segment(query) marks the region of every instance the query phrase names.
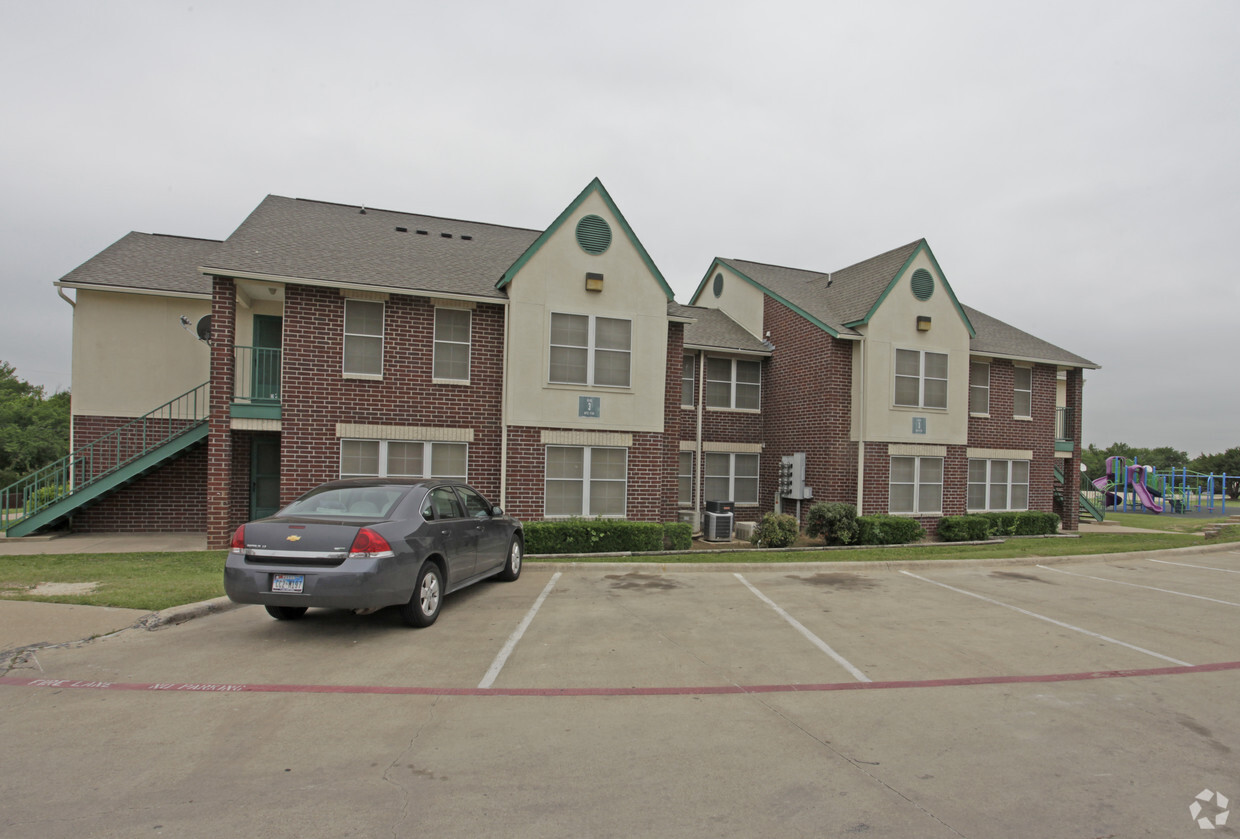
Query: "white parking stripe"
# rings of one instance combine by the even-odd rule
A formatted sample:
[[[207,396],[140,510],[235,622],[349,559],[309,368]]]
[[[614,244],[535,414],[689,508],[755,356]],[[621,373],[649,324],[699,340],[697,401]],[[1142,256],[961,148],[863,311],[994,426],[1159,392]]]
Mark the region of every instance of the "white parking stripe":
[[[733,575],[759,598],[773,609],[786,621],[815,646],[839,664],[860,682],[871,682],[870,678],[835,651],[827,644],[755,587],[738,572]]]
[[[1042,615],[972,592],[961,589],[902,570],[901,573],[919,580],[1005,608],[1052,624],[1064,628],[1111,643],[1181,666],[1194,666],[1186,662],[1176,659],[1097,633]]]
[[[1038,565],[1041,569],[1067,575],[1133,587],[1222,604],[1240,607],[1240,603],[1155,587],[1137,584],[1129,582],[1081,574],[1051,567]]]
[[[1206,570],[1218,571],[1228,573],[1240,573],[1240,570],[1234,569],[1219,568],[1185,563],[1180,563],[1154,559],[1150,558],[1144,558],[1148,561],[1163,564]]]
[[[532,622],[535,616],[561,576],[562,572],[556,572],[550,580],[525,616],[511,635],[491,665],[478,687],[482,689],[491,687],[500,673],[516,645]]]

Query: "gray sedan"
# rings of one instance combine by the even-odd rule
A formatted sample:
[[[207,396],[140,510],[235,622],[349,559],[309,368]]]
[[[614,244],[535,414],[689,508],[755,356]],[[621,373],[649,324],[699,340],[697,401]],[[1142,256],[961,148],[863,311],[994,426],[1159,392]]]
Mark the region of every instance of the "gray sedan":
[[[326,607],[366,613],[395,604],[406,624],[427,627],[437,619],[444,595],[485,579],[516,580],[520,573],[523,553],[522,524],[488,502],[478,491],[461,483],[442,480],[352,479],[329,482],[315,489],[272,516],[242,525],[234,534],[224,573],[225,592],[234,602],[262,604],[278,620],[302,618],[308,607]]]

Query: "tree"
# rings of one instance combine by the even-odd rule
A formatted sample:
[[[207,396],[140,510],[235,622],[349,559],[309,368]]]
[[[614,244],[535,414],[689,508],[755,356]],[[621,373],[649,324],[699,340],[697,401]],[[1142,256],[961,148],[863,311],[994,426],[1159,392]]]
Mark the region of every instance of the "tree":
[[[0,359],[0,489],[65,456],[69,449],[70,395],[68,391],[58,392],[49,397],[45,396],[44,388],[19,379],[13,366]]]
[[[1227,474],[1227,484],[1225,490],[1228,497],[1233,500],[1240,500],[1240,447],[1233,447],[1221,453],[1208,455],[1204,453],[1190,463],[1190,468],[1197,472],[1210,473],[1217,475]],[[1223,489],[1216,485],[1216,491]]]

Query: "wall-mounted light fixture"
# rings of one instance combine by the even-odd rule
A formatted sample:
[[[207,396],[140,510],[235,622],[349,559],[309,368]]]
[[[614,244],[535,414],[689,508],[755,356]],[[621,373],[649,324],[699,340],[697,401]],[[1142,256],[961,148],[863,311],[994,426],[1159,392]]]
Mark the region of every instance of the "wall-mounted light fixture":
[[[601,292],[603,289],[604,275],[600,273],[587,273],[585,279],[585,290],[592,292]]]
[[[918,332],[928,332],[931,328],[931,317],[927,316],[916,316],[916,327]]]

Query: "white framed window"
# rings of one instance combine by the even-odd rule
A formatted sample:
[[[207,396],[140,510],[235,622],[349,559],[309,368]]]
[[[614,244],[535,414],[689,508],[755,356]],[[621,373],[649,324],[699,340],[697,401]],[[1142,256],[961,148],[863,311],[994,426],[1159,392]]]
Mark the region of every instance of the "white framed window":
[[[971,414],[989,415],[990,371],[990,364],[986,362],[970,362],[970,384],[969,409]]]
[[[627,448],[546,446],[544,515],[548,517],[584,516],[591,517],[624,517],[626,509],[627,481]]]
[[[759,456],[755,454],[707,452],[703,457],[704,486],[703,491],[705,500],[730,500],[739,505],[754,505],[758,503]]]
[[[972,511],[1028,510],[1030,462],[1022,460],[997,460],[969,459],[968,467],[967,509]]]
[[[889,491],[888,509],[891,514],[940,514],[942,510],[943,480],[943,457],[892,456],[890,460]]]
[[[344,346],[342,368],[343,374],[370,377],[381,377],[383,370],[382,348],[384,321],[384,303],[380,301],[353,299],[344,300]]]
[[[682,506],[692,505],[693,501],[694,453],[690,451],[680,451],[678,461],[678,504]]]
[[[696,356],[691,354],[684,354],[682,365],[682,384],[681,403],[682,407],[693,407],[696,403]]]
[[[399,477],[422,478],[429,477],[467,479],[468,445],[461,443],[353,439],[342,439],[340,453],[340,477]]]
[[[433,379],[468,382],[470,377],[471,333],[471,310],[442,307],[436,307],[434,312],[433,366],[432,373]]]
[[[629,387],[631,375],[632,325],[630,320],[588,315],[552,313],[551,322],[549,382],[617,387]]]
[[[1028,367],[1015,367],[1013,375],[1013,409],[1015,418],[1032,418],[1032,391],[1033,369]]]
[[[948,354],[916,350],[896,349],[894,401],[895,406],[945,409],[947,405]]]
[[[713,357],[706,360],[706,406],[712,408],[755,410],[760,410],[761,370],[761,363],[757,361]]]

